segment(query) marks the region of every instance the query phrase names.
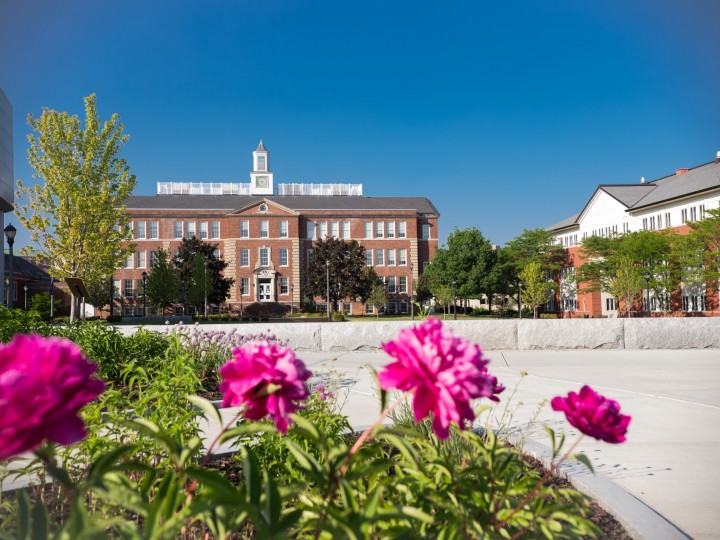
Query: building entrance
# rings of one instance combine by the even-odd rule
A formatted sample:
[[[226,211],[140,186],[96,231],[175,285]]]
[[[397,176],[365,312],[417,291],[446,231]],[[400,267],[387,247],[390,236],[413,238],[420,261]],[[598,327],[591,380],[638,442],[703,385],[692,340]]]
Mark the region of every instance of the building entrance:
[[[271,284],[270,280],[259,280],[258,284],[259,298],[259,302],[267,302],[272,301]]]

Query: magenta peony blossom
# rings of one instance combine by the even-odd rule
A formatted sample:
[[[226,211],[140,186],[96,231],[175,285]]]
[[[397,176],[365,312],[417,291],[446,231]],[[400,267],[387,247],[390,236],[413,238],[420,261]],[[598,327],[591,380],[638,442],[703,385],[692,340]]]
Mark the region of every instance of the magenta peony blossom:
[[[433,416],[433,430],[439,438],[446,439],[449,435],[449,426],[452,421],[464,430],[464,421],[473,421],[475,416],[469,401],[475,398],[485,397],[498,401],[495,395],[505,390],[487,370],[488,360],[483,358],[480,347],[470,343],[465,339],[453,336],[451,332],[443,328],[441,321],[430,318],[414,328],[401,330],[396,339],[383,344],[383,349],[396,360],[386,366],[379,374],[380,385],[384,390],[395,389],[414,392],[413,406],[416,423],[425,418],[432,410]]]
[[[610,443],[620,443],[626,440],[625,434],[632,416],[620,414],[620,405],[615,401],[607,398],[597,393],[587,385],[581,388],[580,393],[570,392],[567,397],[556,397],[551,400],[552,410],[564,412],[569,423],[585,434]]]
[[[233,358],[221,367],[220,374],[223,380],[219,390],[224,393],[223,406],[238,406],[243,404],[248,407],[244,415],[247,419],[258,420],[268,415],[273,419],[278,430],[282,433],[286,433],[289,422],[288,416],[300,407],[294,401],[304,401],[310,393],[304,383],[311,375],[302,361],[298,360],[291,349],[267,342],[249,342],[233,350]]]
[[[46,338],[36,335],[17,335],[10,343],[0,345],[0,461],[37,448],[45,438],[63,445],[73,444],[85,437],[86,433],[83,422],[78,413],[81,408],[102,393],[105,387],[103,381],[91,377],[98,367],[84,358],[78,346],[66,339]]]

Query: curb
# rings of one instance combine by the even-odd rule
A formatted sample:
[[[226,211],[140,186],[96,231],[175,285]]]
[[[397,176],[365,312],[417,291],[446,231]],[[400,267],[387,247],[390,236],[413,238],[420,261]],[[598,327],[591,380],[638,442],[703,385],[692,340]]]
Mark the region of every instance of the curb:
[[[618,521],[635,540],[685,540],[693,538],[654,509],[608,478],[600,474],[591,472],[584,464],[573,461],[566,461],[557,469],[556,474],[568,480],[577,490],[591,498]],[[540,460],[547,469],[552,466],[552,452],[549,447],[531,440],[522,440],[521,434],[504,434],[500,436],[519,448],[521,452]]]

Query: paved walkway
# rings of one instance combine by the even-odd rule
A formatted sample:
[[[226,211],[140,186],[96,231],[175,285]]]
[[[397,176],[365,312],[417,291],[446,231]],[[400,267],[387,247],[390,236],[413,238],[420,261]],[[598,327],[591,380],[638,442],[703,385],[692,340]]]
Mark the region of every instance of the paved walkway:
[[[530,419],[537,413],[537,422],[529,428],[528,439],[547,445],[549,440],[542,426],[544,422],[557,431],[564,429],[571,443],[577,433],[564,419],[563,414],[552,411],[548,403],[540,407],[542,401],[589,384],[601,393],[620,402],[623,412],[633,417],[625,444],[613,445],[585,438],[578,448],[591,459],[596,472],[621,486],[693,537],[699,539],[720,538],[720,351],[716,349],[699,350],[634,350],[556,351],[492,351],[486,354],[492,359],[490,369],[507,388],[500,405],[494,411],[491,424],[525,430]],[[342,382],[348,398],[343,410],[355,426],[369,425],[377,418],[379,404],[366,365],[378,368],[388,362],[388,357],[380,352],[325,353],[297,352],[316,374],[333,369]]]

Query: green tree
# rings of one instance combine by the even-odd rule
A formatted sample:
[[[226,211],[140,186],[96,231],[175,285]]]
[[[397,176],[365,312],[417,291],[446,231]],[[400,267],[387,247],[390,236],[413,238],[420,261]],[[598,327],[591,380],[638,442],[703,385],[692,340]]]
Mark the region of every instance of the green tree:
[[[545,279],[545,272],[542,271],[540,263],[536,261],[528,263],[519,275],[522,282],[522,302],[533,309],[534,318],[537,318],[537,311],[540,306],[547,302],[550,294],[554,288],[554,284]]]
[[[188,285],[188,302],[198,307],[200,313],[199,307],[203,306],[202,313],[207,316],[207,307],[205,304],[206,299],[211,298],[214,290],[213,277],[212,273],[208,271],[207,261],[202,253],[197,253],[192,260],[192,267],[191,278]]]
[[[374,290],[378,284],[381,288],[383,285],[382,278],[379,277],[373,267],[364,266],[362,269],[359,298],[362,303],[367,303]]]
[[[30,299],[30,309],[38,312],[44,320],[50,320],[50,315],[51,311],[50,306],[51,298],[49,292],[43,292],[33,295]],[[53,304],[53,312],[55,316],[58,316],[62,307],[62,303],[60,299],[54,297]],[[58,294],[57,290],[54,294]]]
[[[678,261],[677,236],[668,231],[638,231],[619,236],[606,237],[592,236],[583,241],[582,253],[588,261],[577,269],[576,281],[584,284],[584,290],[589,292],[600,291],[611,295],[619,302],[624,300],[625,314],[628,315],[633,306],[641,297],[642,290],[645,286],[644,272],[649,272],[650,278],[648,285],[652,290],[662,309],[666,312],[670,307],[670,296],[680,283],[680,266]]]
[[[50,274],[58,278],[75,277],[90,282],[112,274],[134,247],[126,242],[131,239],[128,216],[125,211],[124,201],[133,191],[136,179],[120,154],[128,139],[117,113],[101,124],[97,113],[94,94],[84,98],[85,118],[84,127],[76,115],[45,108],[39,118],[28,115],[28,122],[34,132],[28,135],[29,146],[28,161],[35,170],[33,176],[42,182],[27,186],[18,180],[18,218],[30,233],[31,245],[22,251],[27,255],[32,254],[48,264]],[[75,316],[75,302],[72,298],[71,321]]]
[[[97,278],[85,283],[89,296],[86,301],[99,310],[109,305],[111,300],[110,281],[109,276],[104,278]]]
[[[365,249],[355,240],[346,241],[339,239],[329,238],[324,240],[319,240],[314,244],[313,253],[308,266],[308,282],[306,288],[306,293],[311,296],[319,296],[330,302],[336,311],[338,301],[346,299],[354,300],[363,296],[363,269],[365,265]],[[325,263],[329,261],[329,300],[327,296],[327,274],[328,268]]]
[[[179,285],[177,276],[170,261],[170,255],[168,251],[160,249],[151,263],[151,269],[147,278],[147,299],[150,304],[162,310],[163,314],[165,309],[171,306],[177,301]]]
[[[519,275],[528,264],[535,262],[540,264],[541,272],[557,272],[568,264],[568,251],[557,243],[552,233],[546,230],[538,228],[536,229],[523,229],[522,233],[505,245],[501,256],[502,266],[498,274],[499,284],[499,291],[514,297],[519,302]]]
[[[490,242],[481,233],[476,227],[461,230],[456,228],[447,238],[447,247],[439,248],[432,262],[423,274],[428,280],[436,286],[450,286],[454,280],[456,284],[456,293],[459,298],[480,298],[482,294],[495,287],[492,277],[494,267],[497,261],[497,253]]]
[[[371,293],[368,298],[367,302],[373,305],[376,313],[376,317],[379,318],[380,309],[386,306],[388,301],[388,296],[384,286],[381,284],[375,284],[372,289]]]
[[[617,300],[624,299],[625,307],[625,314],[628,316],[633,305],[641,299],[643,283],[643,273],[642,269],[632,257],[628,255],[620,255],[612,268],[612,274],[610,279],[608,292]]]
[[[223,277],[223,272],[229,264],[214,255],[219,245],[201,241],[197,238],[183,239],[178,249],[177,255],[173,259],[173,263],[179,283],[178,294],[178,299],[182,304],[197,305],[195,298],[190,298],[190,289],[196,282],[193,277],[195,256],[201,254],[204,258],[207,265],[208,280],[212,283],[212,293],[208,293],[208,302],[215,304],[221,304],[226,301],[234,282],[233,278]]]
[[[684,241],[681,259],[683,268],[690,269],[698,269],[695,273],[689,271],[687,276],[683,276],[683,281],[690,280],[697,282],[711,283],[720,281],[720,208],[707,210],[705,219],[689,223],[691,230]]]

